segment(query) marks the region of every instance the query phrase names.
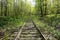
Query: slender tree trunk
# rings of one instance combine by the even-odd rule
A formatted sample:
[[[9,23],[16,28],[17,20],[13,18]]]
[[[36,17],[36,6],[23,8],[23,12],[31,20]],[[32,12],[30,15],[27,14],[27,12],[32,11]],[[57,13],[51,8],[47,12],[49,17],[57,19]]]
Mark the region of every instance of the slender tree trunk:
[[[2,0],[1,1],[1,17],[3,13],[3,10],[2,12],[3,9],[3,5]]]
[[[48,14],[47,13],[47,0],[45,0],[45,11],[44,15]]]
[[[43,3],[42,5],[43,0],[40,0],[40,6],[41,4],[40,8],[41,12],[41,17],[43,17]]]
[[[8,14],[7,13],[7,9],[8,1],[6,0],[5,3],[5,13],[4,11],[5,14],[3,15],[7,16]]]

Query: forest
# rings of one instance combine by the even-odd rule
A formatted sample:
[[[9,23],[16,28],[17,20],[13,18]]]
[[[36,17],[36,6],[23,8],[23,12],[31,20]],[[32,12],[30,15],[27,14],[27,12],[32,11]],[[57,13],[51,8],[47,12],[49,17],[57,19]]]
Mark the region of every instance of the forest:
[[[0,34],[4,34],[5,36],[4,37],[6,37],[5,40],[7,40],[8,36],[9,33],[11,33],[20,27],[19,27],[22,26],[23,24],[26,23],[27,21],[30,21],[31,19],[35,22],[35,24],[37,24],[40,28],[42,32],[46,32],[46,34],[49,36],[51,35],[51,36],[54,36],[52,38],[56,38],[57,40],[60,40],[60,0],[0,0]],[[52,40],[55,40],[55,39],[52,39]],[[2,37],[0,37],[1,39]],[[1,36],[1,35],[0,35]],[[49,39],[48,39],[49,40]]]

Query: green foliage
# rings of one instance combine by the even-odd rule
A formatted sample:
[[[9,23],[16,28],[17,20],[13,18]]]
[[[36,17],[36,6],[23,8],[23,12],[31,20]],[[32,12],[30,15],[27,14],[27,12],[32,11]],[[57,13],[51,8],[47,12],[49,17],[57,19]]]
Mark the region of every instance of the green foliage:
[[[34,21],[36,21],[36,23],[41,26],[41,29],[45,30],[51,33],[52,35],[55,35],[56,34],[58,36],[58,38],[60,38],[60,32],[58,32],[57,30],[55,30],[56,25],[60,25],[60,0],[35,0],[36,1],[36,4],[35,7],[31,7],[31,4],[29,3],[25,0],[25,2],[21,0],[17,0],[15,1],[15,0],[5,0],[6,1],[2,0],[0,1],[0,27],[4,27],[5,28],[9,27],[5,25],[9,25],[10,26],[12,24],[12,25],[20,25],[23,24],[27,20],[30,18],[34,19]],[[5,4],[5,2],[8,4]],[[3,3],[2,1],[4,1]],[[42,20],[43,22],[41,22]],[[12,28],[14,28],[13,26]],[[10,24],[10,25],[9,24]],[[49,28],[49,29],[48,29]]]
[[[27,19],[27,18],[29,14],[32,13],[30,12],[31,9],[29,8],[31,7],[29,3],[28,4],[26,2],[24,2],[22,0],[16,0],[16,1],[18,1],[18,3],[17,2],[15,2],[15,0],[8,0],[8,3],[7,6],[4,6],[5,4],[3,4],[4,2],[7,2],[3,0],[1,0],[1,2],[4,1],[3,3],[0,4],[3,4],[3,6],[2,5],[0,7],[1,10],[0,10],[0,19],[2,19],[0,20],[1,22],[0,23],[1,28],[3,26],[8,24],[15,24],[15,25],[18,25],[20,21],[21,22],[21,21],[23,22],[24,20]],[[5,15],[6,12],[6,15]],[[8,7],[6,8],[6,7]],[[5,10],[6,9],[6,10]]]

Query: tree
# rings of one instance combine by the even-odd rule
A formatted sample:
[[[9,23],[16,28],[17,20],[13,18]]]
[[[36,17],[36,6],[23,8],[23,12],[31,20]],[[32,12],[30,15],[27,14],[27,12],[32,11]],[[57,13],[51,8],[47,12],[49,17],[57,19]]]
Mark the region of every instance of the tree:
[[[7,8],[8,4],[8,0],[5,0],[4,4],[5,6],[5,10],[4,15],[7,16],[8,15],[7,10],[8,6]]]
[[[41,17],[45,16],[47,13],[47,0],[37,0],[36,2],[36,6],[38,14],[40,14]]]

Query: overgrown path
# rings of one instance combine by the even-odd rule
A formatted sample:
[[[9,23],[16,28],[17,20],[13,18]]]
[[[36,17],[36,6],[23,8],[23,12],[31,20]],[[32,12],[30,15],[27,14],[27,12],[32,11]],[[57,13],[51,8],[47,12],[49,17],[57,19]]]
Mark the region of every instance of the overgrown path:
[[[45,40],[44,36],[43,36],[39,30],[37,29],[36,25],[32,22],[27,22],[24,26],[21,31],[20,35],[19,37],[19,33],[17,36],[15,40]]]
[[[35,23],[32,21],[28,22],[24,23],[24,24],[19,30],[14,32],[12,35],[8,36],[7,40],[45,40],[45,38],[41,32],[37,27]],[[3,38],[3,40],[4,40],[4,39]]]

